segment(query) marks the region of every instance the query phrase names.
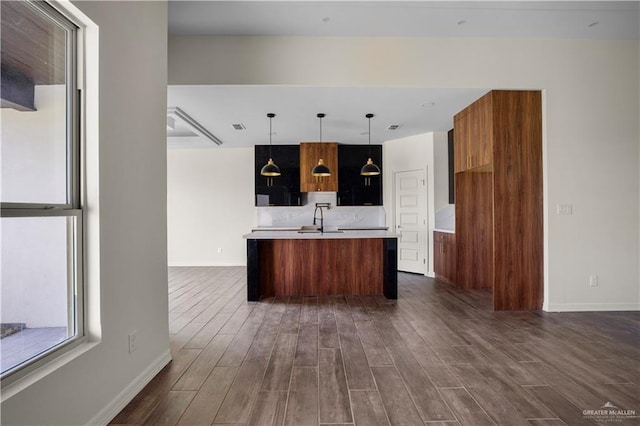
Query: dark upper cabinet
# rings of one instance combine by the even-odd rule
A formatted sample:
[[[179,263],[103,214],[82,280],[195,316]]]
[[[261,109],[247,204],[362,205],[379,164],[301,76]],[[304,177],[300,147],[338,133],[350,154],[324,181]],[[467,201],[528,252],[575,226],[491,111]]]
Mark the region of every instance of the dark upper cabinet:
[[[338,145],[338,163],[339,175],[337,199],[337,205],[342,206],[378,206],[383,204],[382,173],[380,175],[367,177],[360,175],[360,170],[366,163],[368,158],[371,157],[374,163],[382,170],[382,145],[361,145]]]
[[[273,145],[271,148],[272,157],[275,163],[280,169],[282,175],[275,177],[265,177],[260,174],[261,169],[267,162],[269,158],[269,145],[255,145],[255,199],[254,201],[256,206],[297,206],[306,204],[306,194],[300,193],[300,171],[299,158],[300,154],[299,145]]]

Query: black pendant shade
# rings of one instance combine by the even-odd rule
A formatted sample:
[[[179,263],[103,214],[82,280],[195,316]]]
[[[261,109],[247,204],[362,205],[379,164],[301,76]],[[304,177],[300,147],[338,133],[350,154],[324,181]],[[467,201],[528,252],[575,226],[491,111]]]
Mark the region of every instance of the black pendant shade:
[[[324,177],[331,176],[331,172],[329,168],[325,165],[323,159],[319,159],[318,163],[312,170],[312,174],[313,176]]]
[[[371,119],[375,115],[370,113],[365,116],[369,122],[369,126],[368,124],[369,130],[368,134],[369,136],[369,157],[366,163],[362,168],[360,174],[363,176],[375,176],[380,175],[381,172],[379,167],[373,163],[371,156]]]
[[[325,165],[323,159],[320,158],[317,165],[312,169],[311,174],[317,177],[324,177],[331,176],[331,172],[329,168]],[[322,142],[322,119],[326,115],[323,113],[318,113],[317,116],[320,121],[320,142]]]
[[[276,114],[270,113],[266,115],[269,119],[270,128],[269,137],[270,141],[269,146],[269,158],[267,164],[263,166],[260,173],[263,176],[271,177],[280,176],[281,174],[279,167],[275,164],[272,158],[271,152],[272,138],[272,119]]]
[[[268,163],[264,166],[262,168],[260,173],[263,176],[271,177],[280,176],[281,174],[279,167],[273,162],[272,158],[269,158]]]
[[[381,172],[379,168],[376,164],[375,165],[370,157],[362,168],[360,174],[364,176],[375,176],[380,174]]]

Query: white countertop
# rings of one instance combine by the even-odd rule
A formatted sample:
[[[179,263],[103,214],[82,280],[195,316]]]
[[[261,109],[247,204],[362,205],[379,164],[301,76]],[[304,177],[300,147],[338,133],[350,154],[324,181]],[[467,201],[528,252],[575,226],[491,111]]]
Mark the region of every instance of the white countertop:
[[[243,235],[243,238],[248,239],[367,239],[390,238],[398,238],[398,234],[392,232],[381,230],[349,230],[342,232],[329,232],[321,233],[290,231],[270,231],[260,230]]]
[[[275,231],[298,231],[301,226],[277,227],[279,226],[258,226],[260,227],[253,228],[251,232]],[[355,226],[338,226],[338,230],[349,231],[359,231],[380,230],[385,231],[389,228],[385,226],[361,226],[363,227]]]
[[[435,227],[434,232],[439,232],[446,233],[455,234],[455,230],[451,229],[440,228],[436,228]]]

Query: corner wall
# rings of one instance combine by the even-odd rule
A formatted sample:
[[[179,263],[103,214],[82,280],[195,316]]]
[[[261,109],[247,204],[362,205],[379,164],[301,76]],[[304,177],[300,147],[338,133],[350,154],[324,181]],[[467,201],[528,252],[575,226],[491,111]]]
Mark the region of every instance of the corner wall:
[[[390,230],[396,229],[394,205],[395,196],[394,179],[395,172],[414,170],[425,170],[426,176],[426,211],[427,225],[425,229],[426,255],[428,260],[425,275],[434,277],[433,261],[433,231],[435,227],[435,212],[448,204],[448,182],[446,174],[448,154],[447,149],[447,133],[436,132],[416,135],[398,139],[385,141],[383,147],[384,151],[384,205],[387,215],[387,224]],[[441,175],[444,166],[445,176]],[[443,149],[440,145],[444,145]]]
[[[169,84],[290,84],[328,86],[363,86],[522,89],[544,89],[545,225],[546,263],[545,310],[605,310],[640,309],[640,222],[640,138],[638,125],[640,88],[638,41],[539,39],[483,39],[451,38],[445,39],[385,37],[247,37],[181,36],[169,40]],[[560,203],[572,203],[573,216],[557,216],[555,206]],[[589,287],[589,275],[599,275],[599,287]]]
[[[209,149],[172,149],[168,151],[168,255],[168,261],[170,266],[229,266],[246,264],[246,243],[242,235],[251,232],[251,228],[256,225],[256,209],[254,205],[254,148],[211,148]]]

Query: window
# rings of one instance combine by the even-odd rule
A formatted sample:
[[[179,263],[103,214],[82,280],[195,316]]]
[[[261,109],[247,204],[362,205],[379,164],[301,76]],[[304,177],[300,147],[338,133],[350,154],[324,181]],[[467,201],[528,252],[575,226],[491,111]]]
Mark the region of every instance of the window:
[[[1,11],[0,56],[1,72],[0,195],[1,207],[0,230],[0,366],[3,380],[29,365],[45,362],[51,356],[69,348],[81,341],[84,335],[83,293],[83,214],[81,202],[81,162],[79,98],[76,71],[76,39],[78,27],[45,2],[17,1],[0,2]]]

